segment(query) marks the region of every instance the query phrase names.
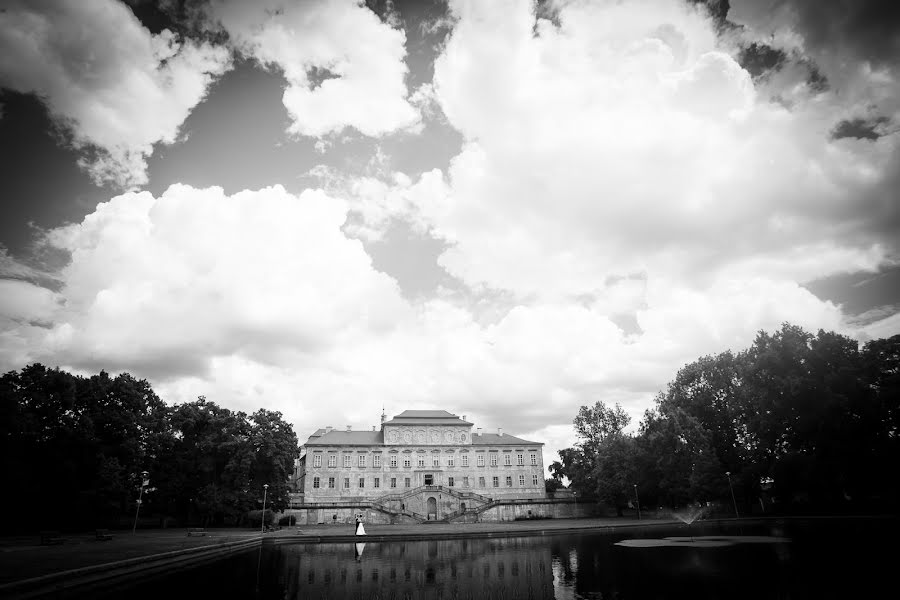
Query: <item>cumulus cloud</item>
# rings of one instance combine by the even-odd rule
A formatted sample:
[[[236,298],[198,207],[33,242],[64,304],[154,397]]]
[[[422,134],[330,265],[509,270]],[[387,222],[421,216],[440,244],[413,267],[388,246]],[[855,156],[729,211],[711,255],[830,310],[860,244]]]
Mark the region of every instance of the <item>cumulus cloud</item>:
[[[72,144],[85,153],[80,163],[98,184],[111,182],[126,188],[147,183],[146,160],[157,143],[172,144],[176,139],[181,125],[190,112],[204,97],[211,81],[230,67],[229,53],[224,48],[188,40],[180,40],[168,29],[155,36],[145,29],[125,5],[111,0],[91,2],[8,2],[0,15],[0,85],[20,92],[37,94],[46,104],[51,114],[71,137]]]
[[[44,350],[56,360],[82,368],[126,368],[158,376],[203,372],[214,356],[239,354],[268,364],[300,359],[333,344],[350,343],[361,329],[376,333],[390,330],[406,309],[393,279],[373,270],[360,242],[347,239],[340,230],[347,214],[343,204],[313,190],[294,197],[279,186],[226,196],[220,188],[198,189],[176,184],[157,199],[147,192],[124,194],[102,204],[82,222],[52,231],[51,242],[71,253],[72,261],[62,272],[64,304],[46,338]]]
[[[635,273],[692,281],[733,268],[801,281],[861,268],[872,270],[896,260],[897,248],[891,237],[872,233],[873,223],[884,219],[887,199],[891,197],[891,165],[897,161],[897,140],[832,140],[833,118],[818,102],[791,110],[758,94],[751,78],[716,37],[716,27],[704,11],[685,4],[660,0],[636,3],[571,3],[560,6],[557,26],[534,16],[526,3],[453,2],[450,7],[458,21],[435,67],[434,93],[449,122],[464,134],[467,144],[448,169],[449,199],[421,204],[432,232],[454,245],[441,257],[441,264],[466,283],[510,290],[523,294],[594,294],[598,282]]]
[[[208,18],[227,32],[235,45],[245,54],[268,66],[282,71],[288,83],[282,99],[292,121],[289,132],[318,138],[351,127],[368,136],[380,136],[397,130],[415,126],[419,121],[419,113],[410,103],[406,86],[405,35],[402,30],[382,21],[363,4],[350,0],[315,0],[308,2],[285,3],[245,2],[239,0],[214,2],[208,10]]]

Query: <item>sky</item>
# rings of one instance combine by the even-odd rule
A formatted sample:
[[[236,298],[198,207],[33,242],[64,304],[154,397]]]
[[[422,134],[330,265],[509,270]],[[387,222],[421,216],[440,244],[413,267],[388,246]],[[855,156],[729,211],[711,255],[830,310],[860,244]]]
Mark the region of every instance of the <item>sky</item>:
[[[759,330],[773,331],[785,323],[840,332],[863,342],[900,333],[900,4],[888,1],[763,0],[377,1],[93,0],[66,2],[10,0],[0,12],[0,362],[4,373],[36,362],[82,374],[127,372],[148,380],[167,403],[187,402],[201,395],[232,410],[280,410],[303,441],[319,426],[369,428],[406,409],[446,409],[482,427],[545,443],[545,464],[575,441],[571,422],[581,405],[621,403],[636,424],[680,367],[704,355],[747,348]]]

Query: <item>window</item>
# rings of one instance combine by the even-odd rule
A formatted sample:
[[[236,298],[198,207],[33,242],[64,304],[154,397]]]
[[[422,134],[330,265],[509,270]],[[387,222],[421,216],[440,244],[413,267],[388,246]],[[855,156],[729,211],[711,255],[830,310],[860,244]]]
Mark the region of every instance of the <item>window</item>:
[[[469,485],[469,477],[467,476],[463,478],[463,485],[464,487],[468,487]]]
[[[512,487],[512,477],[510,476],[508,476],[504,479],[506,479],[506,486],[508,487]]]
[[[351,457],[348,453],[343,456],[343,464],[344,468],[350,468],[351,466]]]
[[[375,479],[374,477],[374,488],[380,488],[380,478],[376,477]],[[520,478],[523,478],[521,475]]]
[[[498,458],[496,454],[492,454],[490,458],[490,465],[495,468],[498,464]]]
[[[397,456],[393,454],[390,458],[390,465],[392,468],[396,468],[398,464]]]
[[[381,461],[382,457],[378,454],[375,454],[373,458],[373,467],[378,468],[382,467]]]
[[[336,467],[336,455],[332,454],[328,456],[328,467],[332,468]]]
[[[494,488],[499,487],[499,478],[498,476],[495,476],[492,478],[492,482]]]
[[[485,466],[484,455],[480,453],[477,457],[477,466],[481,467]]]
[[[511,466],[512,463],[511,458],[511,454],[508,453],[504,455],[504,462],[505,466]]]
[[[454,467],[455,465],[455,461],[454,457],[451,456],[447,458],[447,466],[450,467]]]
[[[440,467],[440,461],[439,456],[434,456],[433,459],[433,467]]]
[[[448,486],[450,487],[454,487],[454,477],[448,477]]]
[[[523,475],[519,475],[518,480],[519,478],[519,486],[524,486],[525,484],[525,476]],[[376,481],[377,483],[377,478]]]
[[[468,467],[469,465],[469,456],[464,454],[461,458],[461,463],[463,467]]]
[[[411,486],[411,480],[408,476],[404,481],[404,487],[406,488],[410,488]]]
[[[517,457],[517,465],[520,466],[524,466],[524,455],[522,454],[518,454]]]
[[[330,489],[334,489],[335,487],[335,478],[333,477],[329,477],[328,482],[328,488]]]
[[[315,489],[319,489],[320,487],[320,478],[318,477],[314,477],[313,480],[313,488]]]
[[[536,454],[532,454],[530,455],[531,465],[533,466],[537,466],[537,456]]]
[[[481,476],[480,478],[479,476],[479,487],[480,487],[484,488],[486,485],[485,481],[485,477]]]
[[[397,479],[395,478],[390,478],[390,487],[392,488],[396,488],[397,486]]]
[[[360,488],[364,488],[365,486],[365,478],[361,477],[360,477],[358,481],[358,487]]]
[[[411,461],[409,457],[404,457],[403,466],[406,467],[410,467],[411,465]]]
[[[433,475],[431,474],[426,474],[424,477],[424,485],[433,485]]]
[[[360,454],[359,456],[358,454],[358,466],[361,467],[365,467],[366,465],[366,457],[364,454]]]
[[[322,456],[319,452],[314,455],[313,465],[316,469],[317,468],[321,467],[322,461]]]
[[[532,476],[533,486],[537,487],[539,485],[538,480],[538,474],[537,476],[536,474]]]
[[[344,478],[344,486],[342,486],[346,489],[349,489],[350,487],[350,479],[348,478]]]
[[[418,467],[425,467],[425,457],[423,456],[419,456],[417,460],[417,463]]]

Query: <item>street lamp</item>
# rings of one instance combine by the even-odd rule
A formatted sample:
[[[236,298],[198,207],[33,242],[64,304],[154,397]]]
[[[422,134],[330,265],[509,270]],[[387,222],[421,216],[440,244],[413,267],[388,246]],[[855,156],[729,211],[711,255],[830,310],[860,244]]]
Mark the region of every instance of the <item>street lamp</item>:
[[[641,520],[641,515],[639,498],[636,484],[633,485],[636,499],[636,504],[638,515],[639,520]]]
[[[739,518],[739,514],[734,493],[732,483],[730,476],[730,470],[726,474],[728,480],[734,507],[736,518]]]
[[[266,500],[268,484],[264,484],[264,497],[263,508],[261,518],[261,533],[265,532],[264,531],[265,523],[265,512]]]
[[[139,498],[136,502],[136,513],[134,522],[133,527],[133,535],[137,534],[136,533],[136,526],[138,518],[139,512],[142,502],[142,496],[143,490],[145,486],[149,485],[149,471],[141,471],[141,482],[140,487]]]

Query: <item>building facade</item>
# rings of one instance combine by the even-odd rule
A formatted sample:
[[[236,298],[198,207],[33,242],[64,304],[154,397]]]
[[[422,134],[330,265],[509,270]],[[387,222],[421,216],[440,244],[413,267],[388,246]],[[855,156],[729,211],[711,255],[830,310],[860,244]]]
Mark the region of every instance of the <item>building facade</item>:
[[[317,520],[328,522],[327,512],[336,520],[339,513],[325,509],[363,503],[378,509],[423,520],[443,519],[473,513],[497,500],[533,500],[546,499],[541,443],[525,440],[499,431],[485,434],[463,418],[442,410],[406,410],[388,421],[383,414],[381,428],[368,431],[337,430],[329,427],[315,431],[304,445],[297,473],[301,504],[309,511],[320,505],[324,510]]]

